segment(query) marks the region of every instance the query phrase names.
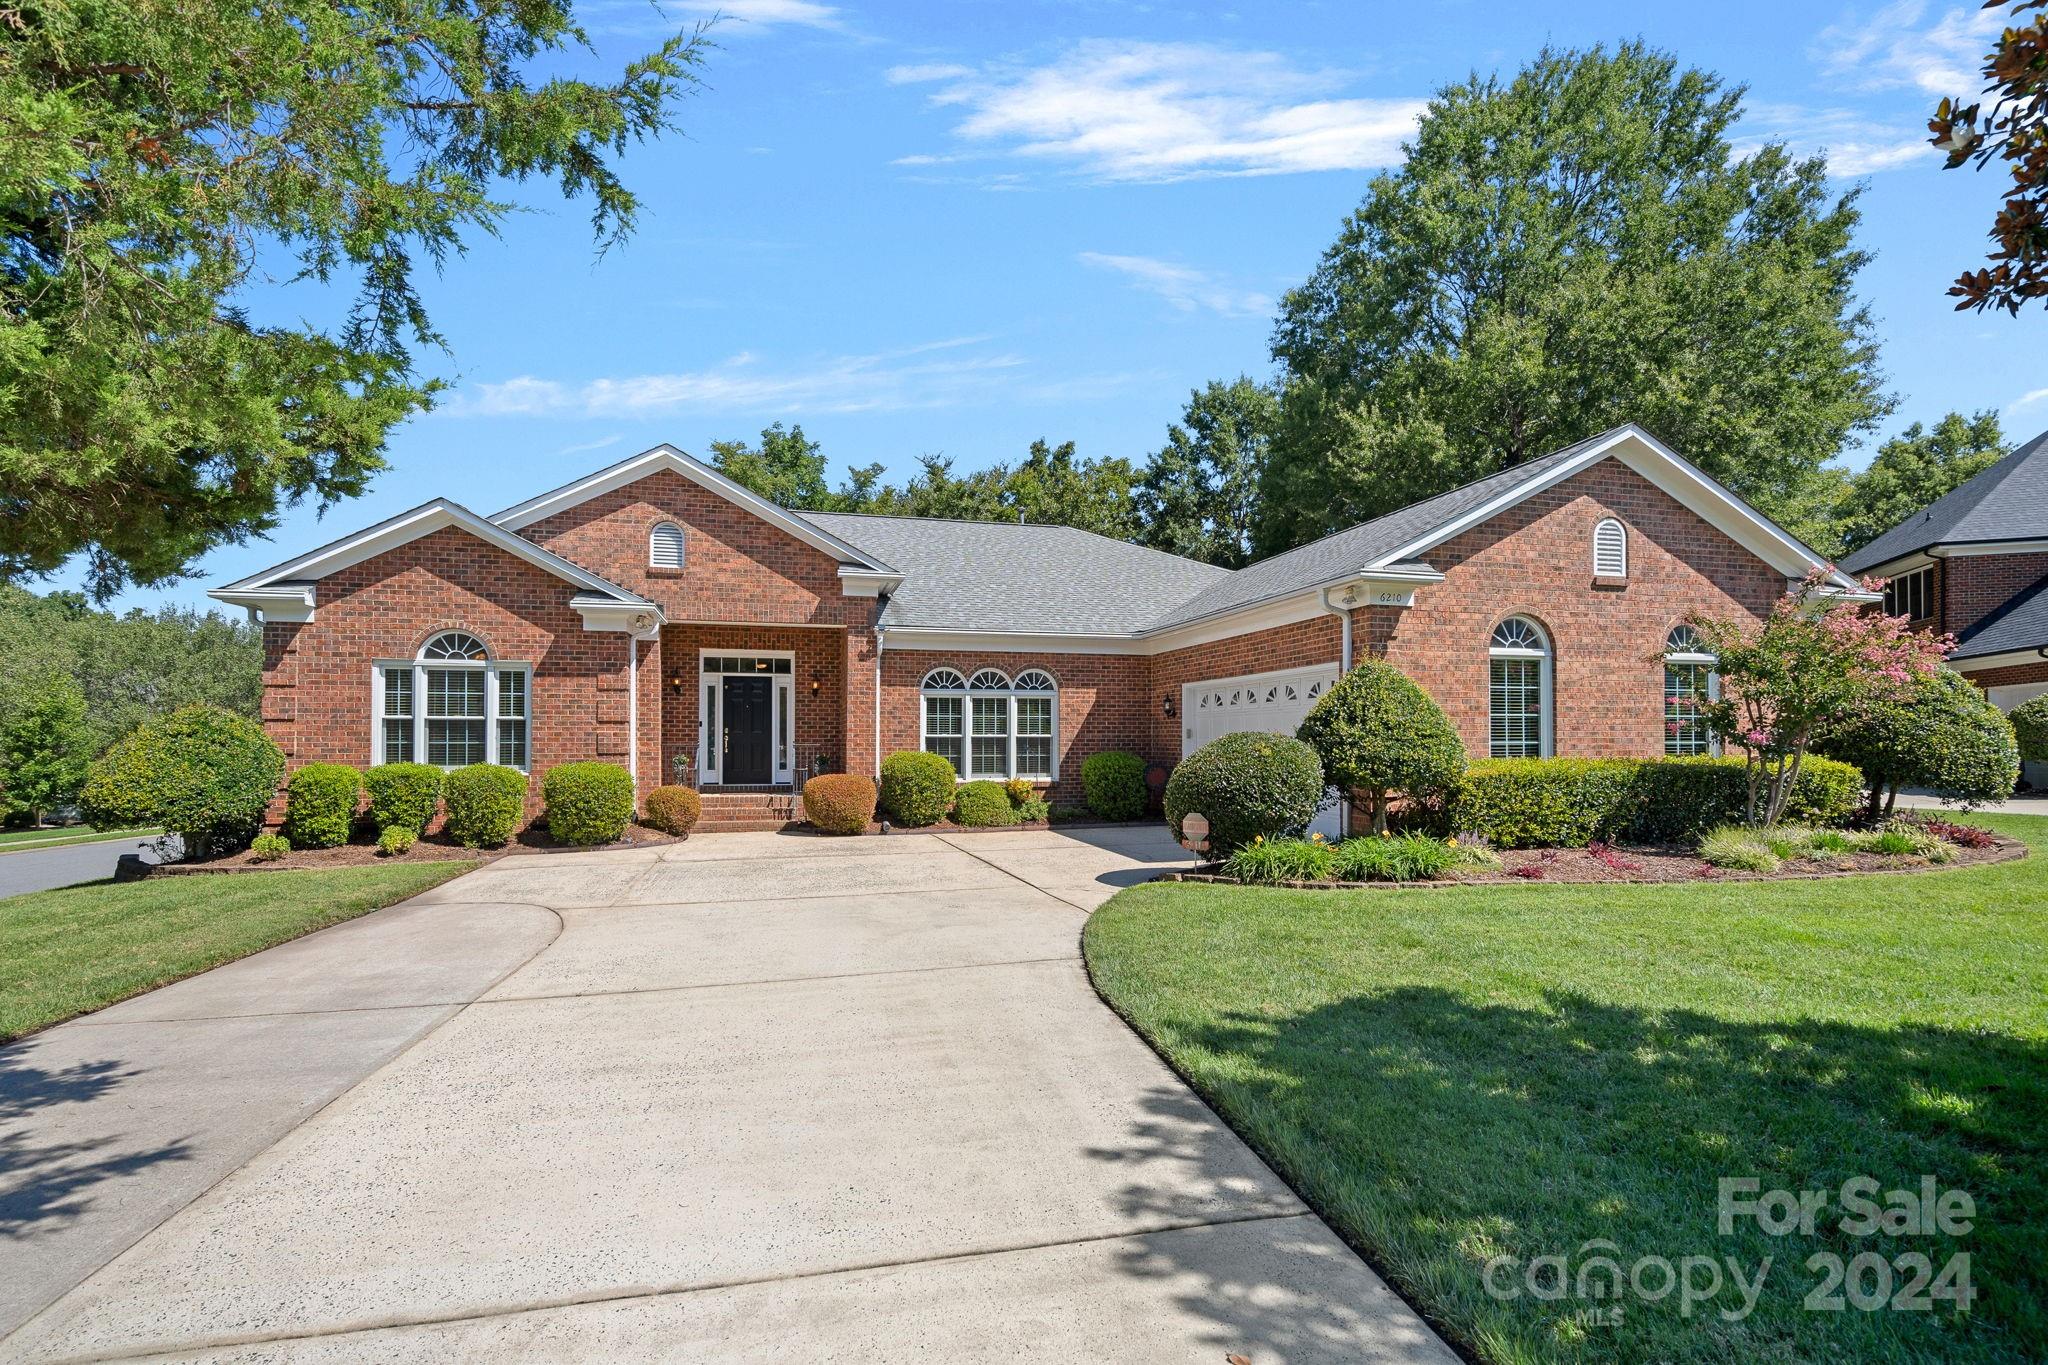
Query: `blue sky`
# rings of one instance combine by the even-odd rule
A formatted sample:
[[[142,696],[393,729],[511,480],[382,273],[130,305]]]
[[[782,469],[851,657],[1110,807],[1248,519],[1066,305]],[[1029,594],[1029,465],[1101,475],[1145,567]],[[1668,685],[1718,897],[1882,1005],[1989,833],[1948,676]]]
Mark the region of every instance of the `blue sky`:
[[[1750,89],[1738,140],[1827,149],[1843,184],[1864,182],[1865,297],[1880,321],[1883,366],[1900,405],[1886,432],[1954,410],[1998,409],[2015,436],[2048,427],[2048,309],[2013,318],[1951,311],[1947,282],[1980,258],[1998,173],[1943,172],[1921,129],[1939,93],[1965,92],[1992,25],[1974,3],[1821,4],[1357,3],[1211,7],[976,0],[924,5],[724,0],[702,94],[681,109],[686,134],[633,150],[622,167],[646,206],[639,234],[596,260],[585,210],[533,185],[501,240],[480,242],[426,290],[451,351],[422,358],[456,383],[442,408],[397,430],[373,492],[318,519],[296,508],[272,540],[216,551],[184,584],[126,594],[119,606],[201,601],[204,589],[441,494],[485,514],[665,439],[694,453],[777,420],[800,421],[835,465],[879,461],[901,478],[925,451],[953,456],[961,470],[1017,458],[1037,436],[1142,461],[1195,387],[1212,378],[1264,374],[1274,299],[1306,276],[1377,168],[1393,164],[1423,98],[1474,69],[1512,71],[1542,47],[1642,37]],[[583,9],[607,62],[623,61],[715,6],[596,0]],[[257,297],[258,314],[332,315],[334,299]]]

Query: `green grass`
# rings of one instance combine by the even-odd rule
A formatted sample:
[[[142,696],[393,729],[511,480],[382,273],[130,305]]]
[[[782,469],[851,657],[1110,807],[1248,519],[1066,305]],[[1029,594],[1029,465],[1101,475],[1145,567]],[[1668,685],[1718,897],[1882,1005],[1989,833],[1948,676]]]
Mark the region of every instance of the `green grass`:
[[[1672,886],[1614,885],[1334,893],[1162,883],[1126,890],[1092,917],[1084,937],[1098,987],[1295,1187],[1447,1333],[1490,1361],[2007,1361],[2048,1356],[2048,819],[1976,817],[2034,846],[2026,862],[1904,876]],[[1625,1268],[1649,1255],[1735,1257],[1747,1274],[1772,1257],[1758,1307],[1744,1321],[1629,1297],[1619,1326],[1588,1322],[1589,1300],[1490,1297],[1483,1274],[1492,1257],[1563,1254],[1575,1273],[1598,1237]],[[1971,1254],[1974,1312],[1807,1311],[1812,1254]],[[1865,1174],[1891,1188],[1916,1188],[1923,1173],[1973,1195],[1979,1218],[1962,1237],[1855,1237],[1839,1227],[1841,1182]],[[1763,1236],[1748,1219],[1724,1237],[1717,1227],[1717,1180],[1756,1175],[1764,1186],[1832,1191],[1813,1235]],[[1732,1284],[1714,1302],[1736,1308]]]
[[[4,1041],[407,898],[474,866],[467,861],[437,862],[239,875],[161,877],[126,883],[100,882],[0,899],[0,1041]]]
[[[0,853],[20,850],[26,848],[49,848],[119,839],[137,839],[155,837],[163,832],[160,827],[146,827],[98,832],[87,829],[66,827],[0,832]]]

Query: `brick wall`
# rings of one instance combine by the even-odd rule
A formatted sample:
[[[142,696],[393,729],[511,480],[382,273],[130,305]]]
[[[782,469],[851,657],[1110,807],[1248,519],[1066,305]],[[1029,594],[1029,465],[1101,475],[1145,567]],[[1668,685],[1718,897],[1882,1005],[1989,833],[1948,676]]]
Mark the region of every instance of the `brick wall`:
[[[1272,672],[1339,661],[1341,650],[1341,624],[1335,616],[1324,614],[1312,619],[1278,626],[1218,641],[1162,653],[1151,657],[1147,689],[1148,759],[1171,767],[1182,754],[1184,716],[1179,715],[1183,684],[1239,674]],[[1166,717],[1161,700],[1171,696],[1178,714]]]
[[[664,781],[671,781],[675,754],[698,749],[703,683],[699,670],[701,653],[706,650],[737,654],[758,651],[788,651],[794,654],[792,677],[795,742],[799,749],[793,760],[804,761],[812,751],[821,749],[837,763],[844,762],[847,721],[847,648],[844,630],[796,627],[684,625],[664,627],[661,644],[666,671],[661,684],[661,768]],[[820,686],[814,696],[810,688],[814,678]]]
[[[2048,682],[2048,659],[2037,662],[1966,672],[1967,679],[1981,689],[2029,683]],[[1968,667],[1968,660],[1962,662],[1962,667]]]
[[[450,527],[321,579],[314,622],[266,624],[263,715],[268,729],[286,753],[289,770],[313,761],[368,767],[373,761],[373,662],[412,659],[426,638],[447,628],[465,630],[485,643],[495,661],[532,665],[530,768],[536,776],[558,763],[591,758],[628,763],[628,637],[618,632],[585,632],[581,617],[567,605],[575,586]],[[528,793],[529,812],[539,809],[537,780]]]
[[[2023,590],[2048,577],[2048,551],[2043,553],[1958,556],[1937,560],[1937,574],[1943,614],[1940,629],[1960,635]]]

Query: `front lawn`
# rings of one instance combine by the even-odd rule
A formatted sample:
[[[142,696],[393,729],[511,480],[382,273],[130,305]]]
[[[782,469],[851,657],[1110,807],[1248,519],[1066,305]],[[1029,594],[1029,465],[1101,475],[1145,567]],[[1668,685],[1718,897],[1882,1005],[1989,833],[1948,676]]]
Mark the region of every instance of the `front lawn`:
[[[0,899],[0,1041],[4,1041],[410,897],[469,869],[474,863],[443,861],[268,874],[167,876],[126,883],[100,882]]]
[[[0,832],[0,852],[56,847],[113,840],[153,838],[162,834],[161,827],[141,827],[104,831],[96,831],[82,827],[51,827]]]
[[[1489,1361],[2005,1361],[2048,1356],[2048,818],[1978,818],[2034,848],[2026,862],[1915,876],[1733,884],[1486,887],[1415,891],[1303,892],[1191,884],[1151,884],[1122,892],[1088,922],[1085,954],[1099,988],[1290,1182],[1446,1333]],[[1974,1228],[1954,1234],[1857,1236],[1842,1228],[1841,1185],[1857,1175],[1918,1193],[1924,1175],[1973,1197]],[[1827,1190],[1811,1234],[1765,1235],[1748,1216],[1720,1233],[1716,1197],[1721,1177],[1757,1177],[1762,1190]],[[1649,1257],[1702,1258],[1689,1273],[1703,1290],[1714,1258],[1723,1287],[1682,1309],[1653,1263],[1643,1273],[1644,1294],[1602,1300],[1578,1290],[1579,1269],[1601,1252],[1629,1271]],[[1973,1312],[1862,1307],[1908,1289],[1921,1253],[1935,1270],[1969,1252]],[[1825,1275],[1808,1257],[1869,1254],[1836,1309],[1803,1306]],[[1539,1298],[1527,1277],[1532,1260],[1564,1257],[1566,1294]],[[1771,1259],[1754,1311],[1741,1318],[1729,1258],[1751,1279]],[[1537,1267],[1537,1288],[1553,1288],[1555,1261]]]

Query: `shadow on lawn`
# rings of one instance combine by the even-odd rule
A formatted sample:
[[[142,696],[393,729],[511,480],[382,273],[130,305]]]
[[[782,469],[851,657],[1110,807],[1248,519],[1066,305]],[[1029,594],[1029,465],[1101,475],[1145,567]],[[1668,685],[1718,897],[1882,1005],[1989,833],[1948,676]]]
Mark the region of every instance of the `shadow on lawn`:
[[[1576,1354],[1575,1303],[1488,1299],[1479,1276],[1489,1256],[1573,1253],[1591,1238],[1611,1239],[1624,1266],[1645,1255],[1774,1258],[1760,1308],[1743,1323],[1681,1321],[1674,1300],[1630,1306],[1626,1336],[1587,1337],[1583,1348],[1597,1358],[1718,1358],[1760,1355],[1994,1359],[2048,1355],[2048,1048],[2016,1037],[1918,1027],[1883,1030],[1819,1021],[1741,1022],[1680,1010],[1653,1013],[1551,992],[1540,1009],[1473,1002],[1437,988],[1408,988],[1336,1002],[1292,1017],[1245,1013],[1190,1025],[1166,1021],[1169,1042],[1232,1121],[1295,1186],[1416,1296],[1471,1336],[1517,1342],[1540,1358]],[[1819,1278],[1804,1265],[1812,1254],[1875,1251],[1885,1254],[1971,1252],[1978,1300],[1969,1319],[1928,1312],[1810,1313],[1801,1301]],[[1856,1237],[1840,1230],[1839,1185],[1857,1174],[1916,1190],[1924,1174],[1974,1197],[1976,1228],[1959,1239]],[[1717,1229],[1717,1181],[1724,1176],[1758,1176],[1764,1188],[1827,1189],[1832,1199],[1814,1236],[1764,1237],[1745,1222],[1729,1237]]]
[[[29,1240],[87,1212],[94,1186],[165,1162],[189,1159],[192,1150],[185,1140],[127,1148],[115,1136],[99,1136],[74,1140],[36,1141],[38,1118],[55,1106],[92,1103],[139,1074],[116,1061],[89,1061],[46,1069],[31,1061],[35,1040],[0,1048],[0,1239]]]

